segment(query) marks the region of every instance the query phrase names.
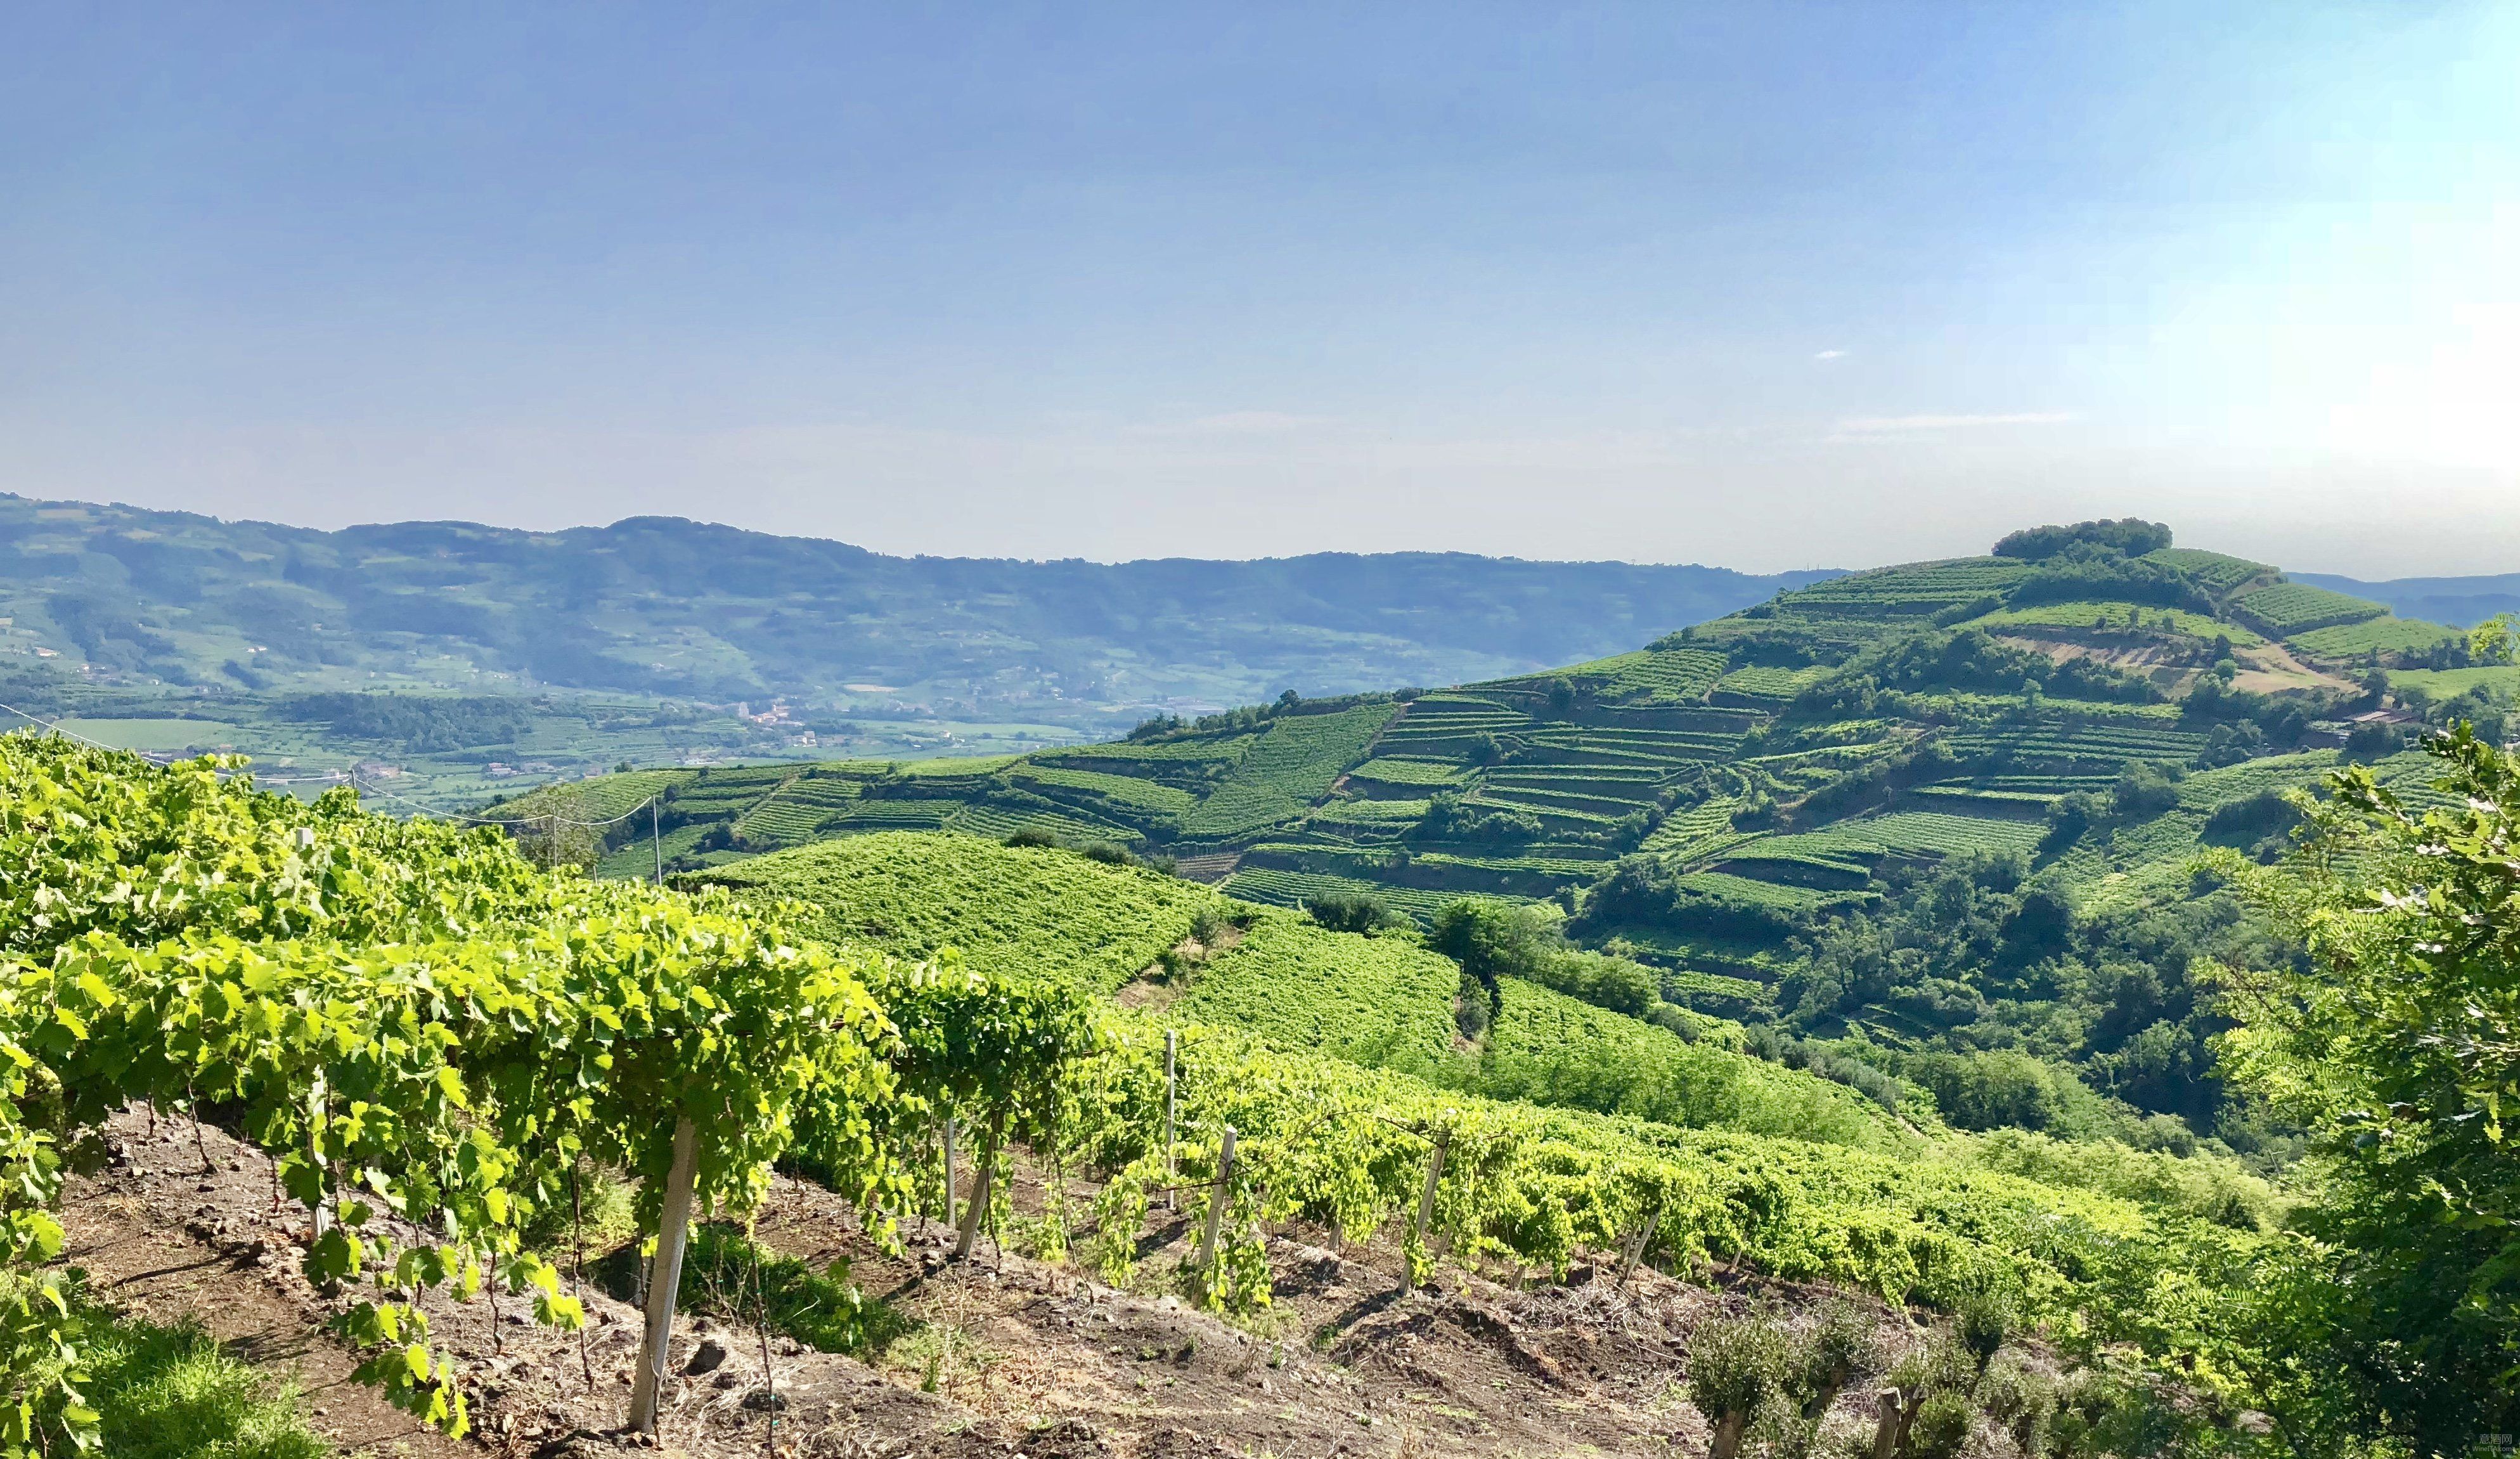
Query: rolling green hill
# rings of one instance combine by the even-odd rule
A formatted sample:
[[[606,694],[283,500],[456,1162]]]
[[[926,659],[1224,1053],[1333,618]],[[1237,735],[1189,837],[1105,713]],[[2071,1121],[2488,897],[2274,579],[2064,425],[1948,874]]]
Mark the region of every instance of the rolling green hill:
[[[2153,1119],[2253,1142],[2222,1104],[2205,1044],[2220,1026],[2188,971],[2197,958],[2282,947],[2185,868],[2200,845],[2275,848],[2292,820],[2279,793],[2312,784],[2340,757],[2380,758],[2393,779],[2418,773],[2400,752],[2421,719],[2464,715],[2499,726],[2512,670],[2454,668],[2464,641],[2243,559],[2180,547],[2130,554],[2067,535],[2047,557],[1998,556],[1879,569],[1799,588],[1618,656],[1446,689],[1276,703],[1185,721],[1159,715],[1121,741],[984,760],[857,761],[668,773],[655,848],[637,824],[615,830],[607,870],[724,868],[762,853],[873,831],[924,830],[1104,844],[1249,901],[1293,908],[1331,893],[1369,894],[1422,926],[1462,895],[1556,904],[1577,942],[1648,962],[1672,1003],[1770,1030],[1780,1058],[1812,1039],[1966,1105],[1981,1123],[2110,1127],[2182,1140]],[[566,800],[548,792],[507,807],[513,815],[613,805],[599,780]],[[2394,633],[2423,650],[2361,647]]]

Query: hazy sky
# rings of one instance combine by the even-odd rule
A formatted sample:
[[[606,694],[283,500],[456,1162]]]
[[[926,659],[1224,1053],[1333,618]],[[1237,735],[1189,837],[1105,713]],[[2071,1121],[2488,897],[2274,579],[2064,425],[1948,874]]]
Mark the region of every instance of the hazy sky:
[[[907,552],[1102,558],[1431,548],[1784,568],[1959,554],[2026,522],[2131,512],[2173,521],[2186,540],[2365,576],[2520,569],[2520,5],[1475,5],[910,7],[18,7],[0,26],[0,488],[327,524],[421,516],[548,526],[671,513]]]

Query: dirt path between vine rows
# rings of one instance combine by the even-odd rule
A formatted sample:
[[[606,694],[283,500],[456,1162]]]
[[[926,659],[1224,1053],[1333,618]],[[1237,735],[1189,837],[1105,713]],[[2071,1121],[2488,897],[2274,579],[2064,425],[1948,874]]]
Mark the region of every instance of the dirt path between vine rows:
[[[1682,1284],[1643,1269],[1623,1293],[1608,1265],[1578,1264],[1567,1283],[1521,1291],[1447,1269],[1436,1291],[1399,1292],[1397,1253],[1386,1243],[1335,1253],[1291,1228],[1269,1243],[1275,1300],[1261,1316],[1231,1323],[1186,1305],[1164,1284],[1197,1235],[1157,1210],[1136,1280],[1125,1290],[982,1243],[970,1261],[946,1260],[950,1231],[916,1221],[898,1256],[864,1238],[847,1204],[810,1184],[781,1179],[756,1228],[762,1244],[819,1265],[845,1256],[859,1285],[916,1326],[871,1363],[772,1338],[766,1363],[758,1331],[701,1318],[679,1322],[661,1434],[666,1450],[723,1459],[773,1454],[790,1459],[1192,1459],[1195,1456],[1703,1455],[1707,1428],[1681,1391],[1688,1334],[1711,1313],[1746,1306],[1755,1294]],[[316,1425],[346,1447],[387,1455],[583,1456],[650,1445],[620,1431],[639,1336],[638,1312],[589,1284],[585,1337],[531,1326],[520,1299],[428,1300],[433,1339],[458,1358],[477,1432],[460,1442],[429,1433],[350,1379],[351,1357],[322,1324],[351,1299],[319,1297],[298,1272],[306,1212],[273,1197],[265,1159],[218,1131],[129,1114],[112,1121],[113,1163],[75,1184],[65,1209],[68,1261],[85,1268],[97,1296],[158,1321],[194,1316],[247,1360],[299,1383]],[[1025,1171],[1013,1196],[1019,1226],[1042,1211],[1049,1188]],[[1861,1384],[1839,1400],[1842,1424],[1867,1423]],[[1885,1340],[1905,1342],[1906,1320],[1882,1310]]]

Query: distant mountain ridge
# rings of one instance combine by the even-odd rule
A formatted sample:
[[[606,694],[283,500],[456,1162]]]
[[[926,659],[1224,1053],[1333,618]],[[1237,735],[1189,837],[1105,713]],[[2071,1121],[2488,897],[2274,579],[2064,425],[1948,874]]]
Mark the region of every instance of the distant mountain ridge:
[[[446,522],[398,523],[327,531],[177,513],[0,495],[0,606],[22,668],[87,666],[91,677],[236,690],[524,685],[727,700],[786,697],[846,708],[922,707],[948,716],[1103,728],[1154,707],[1245,704],[1295,686],[1310,694],[1465,681],[1602,655],[1836,574],[1823,570],[1753,575],[1712,567],[1534,562],[1450,553],[1327,554],[1244,562],[1169,559],[1116,564],[886,556],[845,544],[652,516],[549,533]]]
[[[2520,572],[2453,577],[2416,577],[2368,582],[2337,574],[2290,572],[2292,579],[2382,603],[2402,617],[2423,619],[2465,628],[2501,613],[2520,613]]]

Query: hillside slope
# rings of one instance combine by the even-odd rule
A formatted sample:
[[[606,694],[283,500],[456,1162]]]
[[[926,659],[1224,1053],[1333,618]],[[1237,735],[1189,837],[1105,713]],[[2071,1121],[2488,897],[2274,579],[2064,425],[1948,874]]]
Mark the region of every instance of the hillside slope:
[[[907,828],[1105,843],[1163,857],[1239,898],[1290,907],[1331,892],[1368,893],[1422,924],[1459,895],[1556,903],[1577,940],[1652,963],[1672,1003],[1774,1031],[1781,1059],[1812,1038],[1940,1092],[1974,1122],[2138,1133],[2128,1120],[2168,1119],[2249,1146],[2272,1137],[2230,1125],[2205,1045],[2220,1026],[2188,973],[2198,957],[2291,955],[2184,866],[2200,845],[2275,848],[2293,818],[2280,793],[2312,784],[2341,757],[2382,758],[2387,779],[2420,780],[2414,757],[2389,759],[2424,721],[2463,715],[2498,728],[2520,667],[2463,667],[2464,637],[2245,560],[2181,547],[2134,553],[2071,539],[2046,557],[1995,556],[1877,570],[1810,585],[1618,656],[1439,691],[1280,703],[1189,722],[1150,720],[1128,740],[983,761],[848,762],[669,774],[663,784],[659,846],[622,835],[607,864],[617,873],[710,866],[832,837]],[[594,782],[573,801],[530,799],[511,811],[623,800]],[[2188,1139],[2161,1125],[2141,1139]]]

